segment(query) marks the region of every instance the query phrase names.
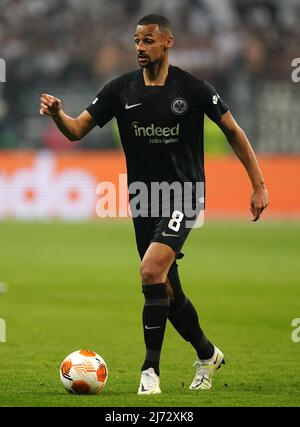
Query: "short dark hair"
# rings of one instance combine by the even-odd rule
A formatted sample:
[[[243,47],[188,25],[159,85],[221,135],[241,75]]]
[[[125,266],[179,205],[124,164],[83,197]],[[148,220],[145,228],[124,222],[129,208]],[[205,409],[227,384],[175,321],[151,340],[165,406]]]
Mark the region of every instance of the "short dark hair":
[[[171,33],[172,33],[171,25],[169,20],[165,17],[161,15],[154,14],[150,14],[145,16],[138,21],[137,25],[145,25],[156,24],[159,26],[160,30],[165,30]]]

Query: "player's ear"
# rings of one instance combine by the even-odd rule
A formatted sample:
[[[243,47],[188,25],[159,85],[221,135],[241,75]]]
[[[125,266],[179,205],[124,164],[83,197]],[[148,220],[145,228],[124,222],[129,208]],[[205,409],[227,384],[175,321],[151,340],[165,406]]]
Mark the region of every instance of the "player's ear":
[[[174,40],[173,36],[170,35],[170,37],[169,35],[166,41],[166,47],[170,49],[171,48],[172,48],[174,44]]]

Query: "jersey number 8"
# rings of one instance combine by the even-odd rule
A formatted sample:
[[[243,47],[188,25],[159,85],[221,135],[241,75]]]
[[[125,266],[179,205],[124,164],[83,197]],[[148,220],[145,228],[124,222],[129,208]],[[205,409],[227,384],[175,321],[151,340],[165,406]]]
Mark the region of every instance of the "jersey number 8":
[[[168,224],[168,227],[172,230],[176,232],[179,230],[181,223],[182,219],[183,219],[184,215],[183,213],[177,210],[174,210],[171,218]]]

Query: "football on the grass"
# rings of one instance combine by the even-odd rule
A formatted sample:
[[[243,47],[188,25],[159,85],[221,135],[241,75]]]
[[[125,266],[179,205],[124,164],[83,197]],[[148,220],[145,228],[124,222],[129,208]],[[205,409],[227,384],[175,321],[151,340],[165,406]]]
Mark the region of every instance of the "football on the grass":
[[[75,394],[89,394],[93,395],[98,394],[104,389],[108,376],[108,372],[106,364],[103,358],[92,350],[78,350],[68,355],[61,364],[60,369],[60,378],[65,389],[69,392]]]

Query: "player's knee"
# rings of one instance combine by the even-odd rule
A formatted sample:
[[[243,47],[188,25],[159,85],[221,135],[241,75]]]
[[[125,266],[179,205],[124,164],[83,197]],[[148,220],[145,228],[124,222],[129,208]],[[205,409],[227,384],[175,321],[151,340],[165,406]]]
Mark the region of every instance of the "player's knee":
[[[153,261],[146,261],[141,263],[140,272],[141,277],[142,281],[143,284],[147,284],[164,283],[166,279],[166,274],[162,267],[157,263]]]

